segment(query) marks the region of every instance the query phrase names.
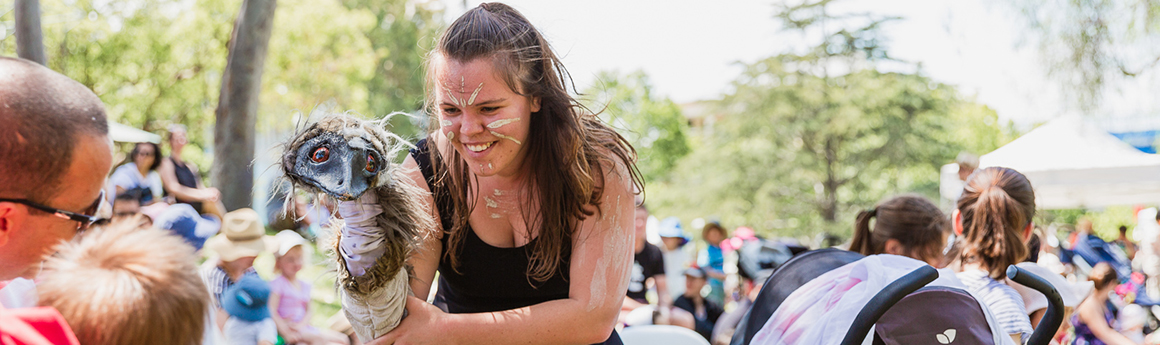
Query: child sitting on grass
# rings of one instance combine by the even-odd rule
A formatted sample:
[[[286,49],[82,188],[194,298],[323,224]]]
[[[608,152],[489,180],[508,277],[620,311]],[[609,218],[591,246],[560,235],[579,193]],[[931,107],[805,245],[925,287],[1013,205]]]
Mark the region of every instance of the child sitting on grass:
[[[336,332],[316,328],[309,324],[310,316],[311,284],[296,277],[303,266],[306,253],[306,240],[293,230],[283,230],[276,235],[278,246],[274,270],[278,275],[269,283],[271,291],[270,302],[271,316],[286,344],[306,344],[315,345],[334,344],[349,345],[349,339],[344,335]]]

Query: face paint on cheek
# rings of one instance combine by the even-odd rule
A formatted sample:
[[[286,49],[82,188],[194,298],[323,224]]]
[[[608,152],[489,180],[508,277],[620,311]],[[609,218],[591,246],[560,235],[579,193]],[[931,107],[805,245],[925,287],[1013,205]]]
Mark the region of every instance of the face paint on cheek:
[[[454,140],[455,136],[455,132],[451,131],[448,131],[447,134],[448,140],[450,141]]]
[[[448,120],[441,120],[440,124],[444,127],[452,126],[453,125],[452,121]]]
[[[508,125],[508,124],[520,121],[520,118],[511,118],[507,119],[503,119],[494,121],[488,124],[486,127],[490,129],[496,129],[503,126]]]
[[[497,219],[502,217],[501,215],[496,213],[493,213],[489,216],[493,219]]]
[[[502,139],[507,139],[512,141],[518,145],[522,145],[522,142],[512,137],[501,134],[495,131],[489,131],[491,134]]]

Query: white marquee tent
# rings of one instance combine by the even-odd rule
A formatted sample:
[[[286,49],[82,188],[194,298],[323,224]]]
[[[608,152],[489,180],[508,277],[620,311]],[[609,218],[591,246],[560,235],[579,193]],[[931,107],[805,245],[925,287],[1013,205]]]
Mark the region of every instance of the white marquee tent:
[[[109,133],[109,137],[116,142],[150,142],[159,144],[161,141],[161,136],[151,133],[129,126],[118,123],[108,119]]]
[[[1144,153],[1123,142],[1099,128],[1085,123],[1079,118],[1059,118],[1041,126],[1006,145],[979,158],[981,167],[1000,166],[1012,168],[1027,176],[1035,189],[1037,207],[1045,209],[1088,208],[1099,208],[1116,205],[1151,204],[1160,203],[1160,155]],[[942,168],[943,184],[957,182],[957,165],[951,164]],[[944,188],[944,197],[950,197],[946,191],[951,188]]]

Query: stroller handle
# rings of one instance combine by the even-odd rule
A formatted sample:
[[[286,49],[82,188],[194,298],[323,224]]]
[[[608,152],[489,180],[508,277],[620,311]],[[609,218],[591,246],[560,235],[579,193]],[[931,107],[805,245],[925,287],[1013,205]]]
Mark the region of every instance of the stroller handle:
[[[884,313],[904,297],[933,281],[939,276],[936,269],[930,266],[922,266],[896,280],[875,295],[860,311],[840,344],[845,345],[858,345],[862,343],[872,327]]]
[[[1015,282],[1035,290],[1045,295],[1048,300],[1048,306],[1044,316],[1026,343],[1028,345],[1045,345],[1049,343],[1062,323],[1064,316],[1063,302],[1061,297],[1056,289],[1052,285],[1042,278],[1014,265],[1010,265],[1006,272],[1007,277]]]

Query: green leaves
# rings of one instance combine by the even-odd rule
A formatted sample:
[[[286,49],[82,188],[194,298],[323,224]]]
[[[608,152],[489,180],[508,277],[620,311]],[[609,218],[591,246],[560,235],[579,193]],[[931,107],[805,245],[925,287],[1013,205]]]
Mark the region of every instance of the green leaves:
[[[939,168],[966,148],[978,154],[988,152],[1011,139],[999,130],[994,111],[962,99],[953,87],[933,81],[916,68],[914,73],[880,72],[874,63],[888,59],[879,30],[881,24],[895,18],[877,18],[860,14],[826,14],[824,0],[783,7],[778,17],[788,30],[814,30],[824,21],[831,29],[816,46],[799,54],[781,54],[748,64],[732,85],[733,91],[715,104],[714,113],[721,115],[717,122],[690,131],[701,144],[676,164],[671,179],[648,185],[657,213],[702,217],[716,218],[731,226],[750,226],[760,232],[792,236],[823,233],[849,234],[855,211],[871,206],[887,196],[912,192],[937,200]]]
[[[190,147],[184,150],[185,158],[208,172],[212,158],[204,149],[212,143],[213,120],[231,33],[241,0],[155,1],[116,0],[108,1],[76,0],[42,0],[42,23],[49,66],[93,89],[106,105],[110,119],[161,135],[169,124],[185,124],[189,129]],[[264,73],[258,117],[258,131],[286,131],[295,125],[293,115],[299,111],[307,113],[316,106],[333,98],[342,109],[350,109],[370,117],[380,117],[394,111],[412,112],[419,109],[423,95],[423,57],[441,23],[438,4],[400,0],[353,2],[349,4],[337,1],[279,0]],[[15,55],[15,41],[11,32],[0,32],[0,54]],[[11,12],[0,13],[0,21],[13,21]]]
[[[678,160],[691,151],[686,136],[687,122],[678,106],[667,98],[657,98],[652,95],[652,87],[645,73],[639,71],[623,75],[612,72],[603,72],[598,75],[599,84],[589,90],[591,109],[598,110],[604,109],[600,117],[615,128],[632,143],[638,154],[638,166],[646,182],[666,180]]]

